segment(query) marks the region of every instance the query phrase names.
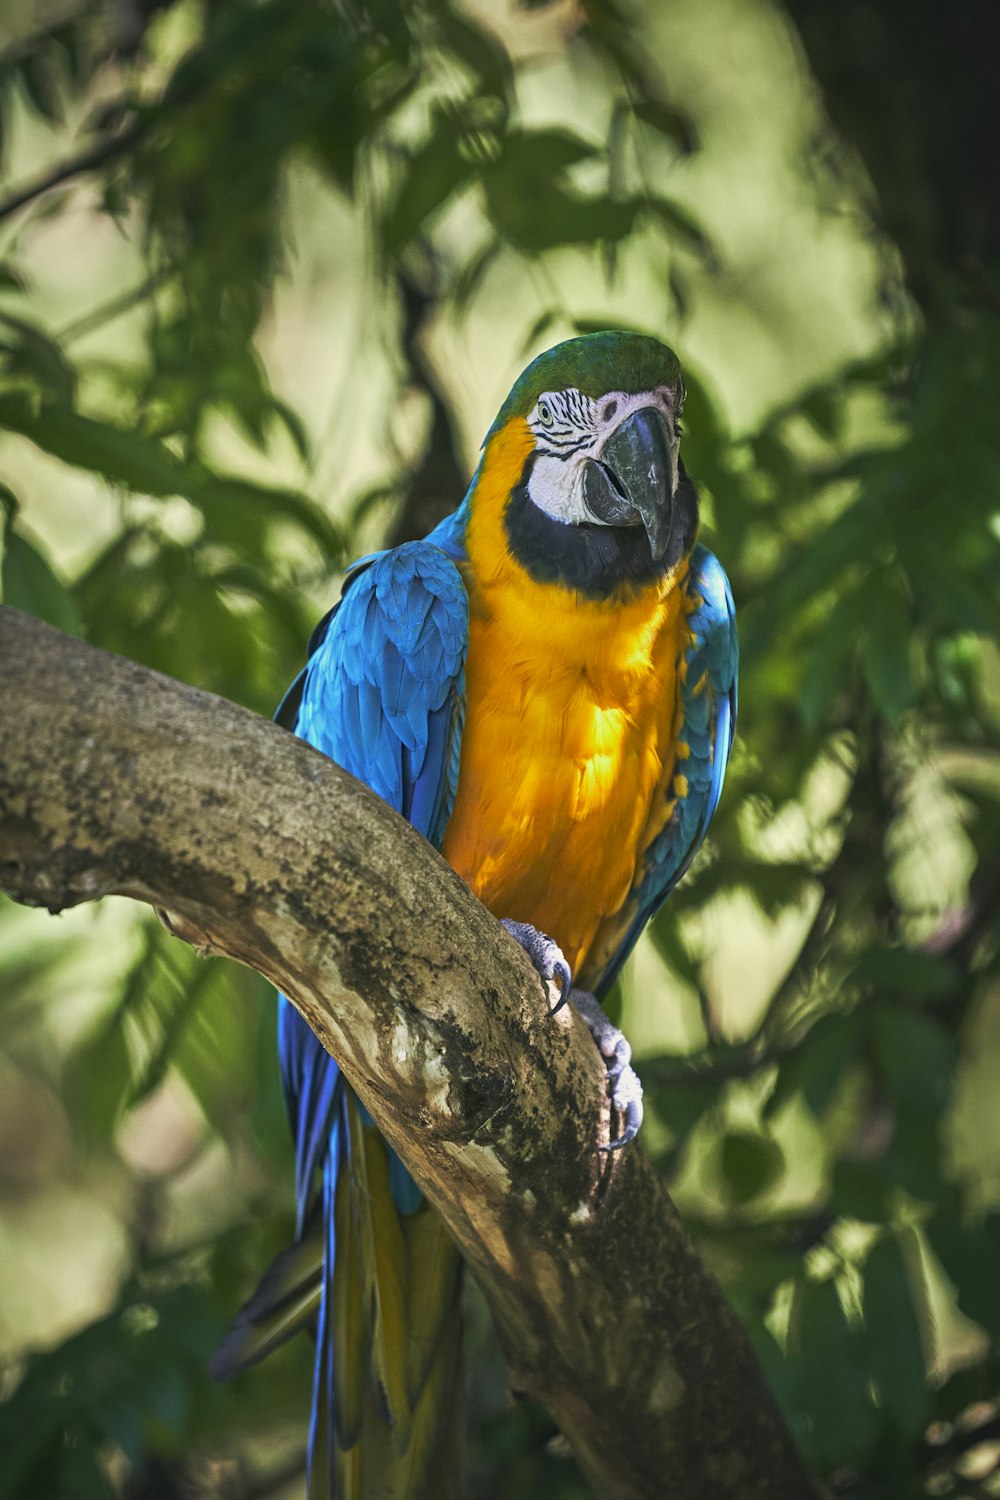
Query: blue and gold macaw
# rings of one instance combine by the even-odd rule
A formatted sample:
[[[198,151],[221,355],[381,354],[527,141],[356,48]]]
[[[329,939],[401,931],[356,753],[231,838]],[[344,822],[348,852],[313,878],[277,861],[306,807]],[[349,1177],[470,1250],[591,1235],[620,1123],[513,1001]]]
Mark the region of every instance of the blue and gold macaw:
[[[431,841],[528,951],[540,972],[569,986],[607,1061],[612,1102],[624,1124],[615,1148],[633,1137],[641,1120],[641,1094],[625,1042],[598,1005],[645,925],[689,866],[717,806],[735,727],[737,646],[732,598],[722,567],[697,541],[697,500],[678,453],[684,385],[676,355],[654,339],[618,331],[572,339],[539,356],[518,379],[486,437],[479,466],[462,505],[424,539],[364,559],[351,568],[339,603],[314,633],[306,668],[280,709],[278,719],[364,781]],[[460,1490],[459,1260],[444,1228],[300,1015],[280,1000],[279,1053],[297,1154],[298,1245],[276,1262],[220,1352],[215,1371],[223,1375],[259,1356],[301,1325],[316,1321],[317,1343],[310,1448],[309,1500],[452,1500]]]

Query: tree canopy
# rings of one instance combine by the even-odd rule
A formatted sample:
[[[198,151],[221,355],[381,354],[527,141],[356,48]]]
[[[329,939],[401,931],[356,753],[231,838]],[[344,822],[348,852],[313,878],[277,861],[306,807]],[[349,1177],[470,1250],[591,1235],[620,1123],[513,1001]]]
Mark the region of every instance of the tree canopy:
[[[636,326],[675,346],[686,372],[684,460],[701,493],[704,534],[732,576],[744,640],[739,741],[708,847],[652,927],[617,996],[650,1104],[643,1141],[749,1333],[809,1464],[839,1492],[874,1497],[987,1494],[998,1390],[1000,1132],[992,1082],[1000,1053],[997,922],[1000,887],[1000,437],[1000,229],[991,174],[989,13],[980,2],[946,23],[924,3],[556,0],[546,5],[241,0],[53,8],[19,1],[0,20],[0,437],[3,603],[265,714],[278,702],[351,555],[422,532],[463,493],[482,433],[527,358],[573,330]],[[0,907],[1,1490],[16,1496],[240,1496],[300,1493],[311,1349],[291,1346],[229,1388],[212,1385],[205,1366],[229,1316],[291,1229],[290,1156],[273,1058],[273,1003],[262,979],[182,947],[153,921],[114,903],[61,919]],[[511,1398],[483,1305],[469,1292],[471,1495],[586,1495],[543,1407]]]

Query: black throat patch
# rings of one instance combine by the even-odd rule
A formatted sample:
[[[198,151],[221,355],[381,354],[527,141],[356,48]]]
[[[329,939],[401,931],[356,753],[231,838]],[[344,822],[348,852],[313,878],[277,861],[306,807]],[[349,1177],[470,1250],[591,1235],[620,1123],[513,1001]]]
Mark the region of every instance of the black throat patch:
[[[674,498],[674,515],[669,544],[662,558],[654,559],[643,526],[616,527],[591,523],[564,523],[549,516],[532,502],[528,493],[528,481],[536,455],[530,453],[504,513],[505,530],[512,555],[537,583],[560,583],[587,598],[602,600],[637,592],[674,568],[693,548],[697,535],[698,511],[696,491],[680,461],[678,489]]]

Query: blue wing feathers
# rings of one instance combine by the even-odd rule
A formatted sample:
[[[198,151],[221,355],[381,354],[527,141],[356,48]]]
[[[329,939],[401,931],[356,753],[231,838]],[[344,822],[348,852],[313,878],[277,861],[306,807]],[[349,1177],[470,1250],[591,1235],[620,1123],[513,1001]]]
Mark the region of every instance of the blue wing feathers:
[[[689,751],[679,768],[687,783],[687,794],[678,797],[675,818],[649,851],[649,866],[639,900],[646,920],[691,865],[718,805],[734,735],[738,650],[734,605],[728,580],[717,558],[701,545],[692,554],[689,592],[695,605],[688,622],[692,640],[685,654],[685,670],[682,685],[683,722],[679,738]]]
[[[453,692],[443,705],[428,715],[426,741],[416,751],[404,758],[403,815],[436,845],[440,846],[446,822],[457,792],[457,777],[458,751],[461,734],[460,700],[464,700],[464,679],[460,677]],[[424,773],[428,764],[442,767],[442,775],[433,777]]]
[[[435,546],[413,542],[393,552],[379,555],[353,581],[308,667],[296,730],[352,773],[365,781],[398,811],[404,814],[404,783],[426,775],[447,788],[447,758],[428,757],[430,718],[443,709],[461,676],[467,643],[468,602],[458,569]],[[415,757],[404,776],[404,751]],[[419,830],[427,835],[432,831],[429,824]],[[433,809],[434,797],[422,799]],[[450,745],[435,747],[450,754]]]
[[[456,795],[464,706],[464,666],[468,637],[468,598],[455,562],[437,546],[421,541],[362,560],[349,574],[341,599],[313,634],[309,661],[282,703],[278,719],[367,784],[433,842],[439,845]],[[346,1110],[352,1106],[340,1072],[299,1013],[279,996],[278,1043],[283,1082],[296,1148],[296,1202],[298,1234],[302,1233],[313,1206],[320,1172],[326,1237],[310,1442],[311,1468],[321,1473],[332,1450],[337,1419],[333,1361],[332,1319],[336,1179],[350,1148]],[[392,1196],[400,1213],[414,1214],[423,1198],[394,1153],[388,1153]]]
[[[281,705],[282,722],[371,787],[427,837],[439,845],[455,797],[464,713],[464,663],[468,637],[468,599],[456,564],[437,547],[423,541],[365,559],[350,574],[341,599],[314,634],[308,665]],[[347,1095],[341,1072],[296,1010],[283,997],[279,999],[278,1042],[284,1087],[296,1146],[296,1204],[299,1235],[310,1215],[320,1170],[327,1237],[310,1448],[315,1460],[331,1450],[334,1401],[331,1332],[335,1180],[348,1150]],[[396,1206],[404,1213],[416,1212],[422,1196],[394,1153],[390,1153],[390,1181]]]

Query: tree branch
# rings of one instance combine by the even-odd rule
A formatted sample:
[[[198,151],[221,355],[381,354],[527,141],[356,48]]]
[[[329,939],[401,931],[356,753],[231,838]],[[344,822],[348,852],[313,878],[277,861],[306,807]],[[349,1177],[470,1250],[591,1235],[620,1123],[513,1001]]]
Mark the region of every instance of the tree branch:
[[[373,794],[309,746],[246,711],[75,640],[12,610],[0,608],[0,885],[18,901],[59,909],[116,892],[155,905],[183,937],[256,968],[289,995],[341,1066],[379,1126],[443,1216],[489,1300],[516,1387],[546,1401],[597,1491],[616,1500],[802,1499],[814,1491],[768,1391],[747,1340],[640,1149],[602,1155],[610,1124],[601,1062],[583,1026],[568,1008],[554,1018],[526,957],[437,854]]]
[[[148,122],[142,119],[115,134],[99,140],[22,187],[14,189],[8,196],[0,201],[0,222],[43,195],[85,173],[104,165],[131,150],[148,129]]]

